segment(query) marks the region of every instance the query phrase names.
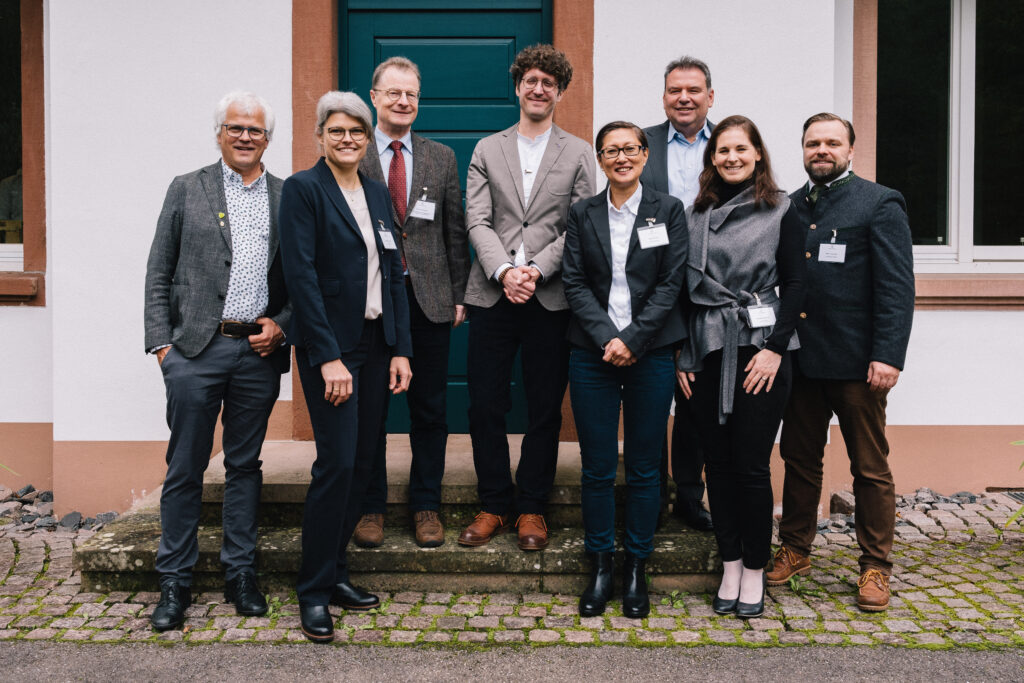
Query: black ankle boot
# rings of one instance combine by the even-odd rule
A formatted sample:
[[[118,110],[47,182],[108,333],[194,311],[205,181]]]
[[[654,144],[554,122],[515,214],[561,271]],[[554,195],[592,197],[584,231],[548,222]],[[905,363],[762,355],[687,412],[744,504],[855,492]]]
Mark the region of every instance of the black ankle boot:
[[[623,581],[622,608],[624,616],[631,618],[643,618],[649,615],[650,605],[646,577],[646,559],[636,557],[627,553],[625,561]]]
[[[591,572],[589,584],[579,600],[579,614],[584,617],[598,616],[604,613],[606,604],[613,594],[614,570],[614,552],[603,552],[591,553],[587,553],[591,563]]]

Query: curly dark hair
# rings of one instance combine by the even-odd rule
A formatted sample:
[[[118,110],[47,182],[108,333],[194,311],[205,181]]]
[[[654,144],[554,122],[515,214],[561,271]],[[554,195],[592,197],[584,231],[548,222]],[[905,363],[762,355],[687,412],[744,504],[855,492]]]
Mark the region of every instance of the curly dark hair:
[[[525,48],[519,52],[509,70],[517,87],[525,74],[534,67],[552,76],[557,81],[559,93],[566,90],[572,78],[573,68],[563,52],[548,44],[536,44]]]

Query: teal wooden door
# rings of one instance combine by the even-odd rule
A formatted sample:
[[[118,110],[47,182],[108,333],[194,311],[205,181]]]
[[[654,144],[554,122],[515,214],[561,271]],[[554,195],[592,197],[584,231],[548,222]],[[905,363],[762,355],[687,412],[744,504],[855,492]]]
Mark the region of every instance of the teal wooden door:
[[[512,125],[519,117],[519,106],[508,70],[517,52],[531,44],[551,41],[551,0],[512,0],[488,2],[469,0],[342,0],[339,7],[339,87],[356,92],[368,101],[373,69],[391,56],[405,56],[419,65],[422,80],[419,112],[414,127],[415,132],[450,146],[456,152],[463,191],[469,162],[478,139]],[[469,322],[453,331],[449,363],[448,420],[450,433],[468,433],[466,373],[466,356]],[[512,409],[506,420],[509,433],[523,433],[527,419],[518,359],[512,382]],[[390,433],[408,432],[408,409],[404,395],[392,399],[387,428]]]

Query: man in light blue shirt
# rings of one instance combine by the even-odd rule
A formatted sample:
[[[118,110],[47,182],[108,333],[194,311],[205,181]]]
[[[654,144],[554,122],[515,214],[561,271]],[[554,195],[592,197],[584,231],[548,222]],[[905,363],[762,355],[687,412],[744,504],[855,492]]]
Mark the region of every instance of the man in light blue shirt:
[[[703,157],[713,125],[707,121],[707,115],[714,102],[710,71],[704,62],[689,56],[684,56],[667,64],[664,79],[663,106],[667,118],[665,122],[645,129],[650,148],[648,162],[641,177],[644,185],[677,197],[688,207],[694,202],[699,190],[699,178],[703,168]],[[702,477],[704,461],[703,452],[686,408],[686,401],[677,387],[675,418],[672,436],[672,476],[677,485],[677,498],[672,512],[695,530],[709,531],[713,528],[710,515],[703,505],[704,485]],[[667,486],[668,450],[663,459],[663,492]]]

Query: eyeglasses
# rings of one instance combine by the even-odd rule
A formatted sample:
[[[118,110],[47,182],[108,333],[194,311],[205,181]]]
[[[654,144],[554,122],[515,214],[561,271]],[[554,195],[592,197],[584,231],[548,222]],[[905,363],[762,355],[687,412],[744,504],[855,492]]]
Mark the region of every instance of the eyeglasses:
[[[330,139],[334,141],[342,141],[347,133],[354,142],[360,142],[366,139],[367,133],[363,128],[356,128],[348,129],[337,127],[327,128],[327,134]]]
[[[620,148],[616,147],[607,147],[602,149],[597,152],[599,156],[607,160],[615,160],[621,152],[627,157],[632,158],[638,156],[645,147],[640,145],[628,145]]]
[[[248,132],[250,139],[256,141],[263,140],[267,134],[267,129],[256,127],[249,127],[232,124],[222,124],[222,127],[225,128],[228,135],[233,138],[240,138],[244,132]]]
[[[522,79],[521,83],[529,90],[534,90],[539,83],[545,92],[553,92],[557,86],[557,83],[547,78],[541,79],[534,76]]]
[[[411,90],[391,89],[381,90],[383,89],[373,89],[374,92],[384,92],[390,102],[394,103],[399,101],[404,94],[410,103],[415,103],[418,99],[420,95],[420,91]]]

